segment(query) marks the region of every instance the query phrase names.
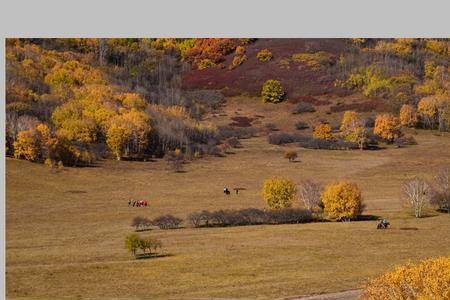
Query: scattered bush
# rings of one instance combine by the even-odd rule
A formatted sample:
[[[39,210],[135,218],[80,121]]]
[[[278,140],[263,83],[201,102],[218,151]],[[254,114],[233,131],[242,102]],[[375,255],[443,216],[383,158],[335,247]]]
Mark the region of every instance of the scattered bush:
[[[270,208],[275,209],[286,208],[291,206],[296,195],[297,191],[295,186],[293,182],[289,179],[285,177],[273,177],[266,180],[263,185],[262,194],[264,200],[266,201]]]
[[[430,259],[424,260],[418,264],[409,263],[405,265],[396,267],[393,271],[384,274],[370,281],[362,296],[362,299],[372,300],[383,299],[450,299],[450,257],[439,257]]]
[[[267,49],[262,49],[264,50],[259,51],[256,56],[258,60],[263,62],[271,60],[273,57],[272,53]]]
[[[278,133],[273,133],[268,135],[268,143],[270,144],[279,145],[296,142],[302,141],[306,139],[306,137],[302,135],[298,134],[290,134],[283,132],[276,132]]]
[[[300,121],[296,123],[295,124],[295,128],[298,130],[303,130],[309,128],[309,126],[306,122]]]
[[[300,102],[295,106],[295,107],[292,112],[293,114],[297,114],[309,112],[315,112],[316,110],[314,107],[314,105],[308,102],[302,102],[304,101]]]
[[[284,153],[284,157],[290,161],[291,162],[295,161],[297,159],[298,155],[296,151],[294,150],[289,150]]]
[[[358,216],[362,212],[361,197],[361,192],[356,184],[348,181],[340,181],[338,182],[329,184],[321,194],[321,199],[324,206],[324,210],[328,217],[343,220],[354,218]]]
[[[238,148],[242,147],[242,146],[239,140],[235,137],[230,137],[232,138],[228,138],[225,142],[229,147],[234,148]]]
[[[401,147],[411,145],[417,145],[417,142],[414,137],[410,135],[411,136],[405,136],[394,139],[394,140],[393,144],[400,148]]]
[[[267,131],[278,131],[278,129],[276,125],[277,124],[271,123],[266,123],[264,126]]]
[[[295,62],[298,62],[303,63],[310,67],[314,69],[320,69],[318,68],[328,67],[332,66],[335,62],[335,57],[331,54],[327,52],[321,51],[313,53],[298,53],[293,55],[292,58]]]
[[[237,46],[235,50],[235,53],[237,56],[241,56],[245,54],[246,50],[247,49],[243,46]]]
[[[245,62],[247,60],[247,56],[246,55],[242,55],[242,56],[237,55],[233,58],[232,63],[232,64],[230,68],[233,69]]]
[[[255,136],[257,132],[257,129],[252,127],[239,127],[221,126],[223,127],[218,127],[218,134],[217,138],[220,139],[226,139],[231,137],[235,137],[239,139],[243,139],[250,138]]]
[[[197,66],[199,70],[203,70],[209,68],[214,67],[217,65],[212,60],[208,59],[204,59],[200,60]]]
[[[182,223],[182,219],[175,217],[171,215],[167,215],[163,216],[160,216],[153,220],[153,224],[161,229],[173,229],[178,228],[181,223]]]
[[[284,97],[285,93],[281,84],[280,81],[276,80],[267,80],[264,84],[262,88],[261,95],[264,103],[265,102],[274,103],[278,103],[282,101]]]

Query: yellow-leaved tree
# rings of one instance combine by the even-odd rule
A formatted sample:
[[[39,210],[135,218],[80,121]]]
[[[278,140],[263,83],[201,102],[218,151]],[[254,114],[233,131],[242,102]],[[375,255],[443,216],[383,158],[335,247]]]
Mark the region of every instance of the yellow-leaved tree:
[[[379,115],[376,117],[374,129],[374,133],[379,136],[386,141],[391,142],[397,138],[401,136],[400,125],[399,120],[393,115],[389,113]]]
[[[327,140],[332,140],[334,137],[332,133],[332,129],[330,125],[328,124],[320,124],[314,127],[313,135],[315,138]]]
[[[30,129],[31,130],[20,131],[17,135],[16,141],[14,143],[14,158],[23,158],[30,161],[34,161],[38,159],[39,151],[38,143],[36,138],[36,134],[34,130]]]
[[[346,111],[343,116],[343,119],[341,125],[340,130],[345,139],[345,140],[356,143],[362,151],[368,140],[368,134],[366,129],[361,118],[356,112],[352,111]]]
[[[405,104],[401,107],[399,117],[401,125],[407,127],[413,127],[417,125],[418,121],[417,113],[415,108],[411,105],[407,104]]]
[[[128,128],[122,124],[113,123],[110,127],[107,132],[107,144],[113,154],[115,155],[117,160],[120,160],[123,155],[125,149],[130,139],[130,132]]]
[[[335,219],[347,219],[352,218],[358,216],[361,212],[362,208],[361,203],[361,192],[356,184],[348,181],[341,181],[329,184],[321,194],[321,199],[323,203],[324,207],[324,211],[328,217]]]
[[[387,299],[415,299],[424,300],[428,299],[441,300],[445,300],[450,299],[450,256],[448,257],[441,257],[424,260],[418,264],[409,263],[401,266],[396,267],[393,271],[388,272],[369,282],[367,288],[362,295],[362,299],[370,300]]]
[[[275,209],[285,208],[291,206],[297,194],[297,190],[295,185],[292,180],[288,178],[279,176],[275,176],[266,180],[263,185],[262,194],[264,200],[266,201],[270,208]]]

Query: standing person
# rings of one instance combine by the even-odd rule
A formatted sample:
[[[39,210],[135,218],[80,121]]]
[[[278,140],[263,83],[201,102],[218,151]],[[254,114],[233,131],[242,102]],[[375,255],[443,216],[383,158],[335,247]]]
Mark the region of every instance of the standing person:
[[[128,206],[130,206],[132,202],[131,198],[128,202]]]
[[[136,201],[134,199],[132,204],[134,208],[136,204]]]

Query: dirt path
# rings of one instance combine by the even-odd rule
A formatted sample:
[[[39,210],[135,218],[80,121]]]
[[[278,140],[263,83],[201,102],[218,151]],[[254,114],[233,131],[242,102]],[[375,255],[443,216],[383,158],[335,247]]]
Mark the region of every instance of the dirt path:
[[[358,299],[362,291],[361,289],[353,289],[355,290],[350,290],[341,292],[325,294],[315,295],[296,297],[283,298],[283,300],[353,300]]]

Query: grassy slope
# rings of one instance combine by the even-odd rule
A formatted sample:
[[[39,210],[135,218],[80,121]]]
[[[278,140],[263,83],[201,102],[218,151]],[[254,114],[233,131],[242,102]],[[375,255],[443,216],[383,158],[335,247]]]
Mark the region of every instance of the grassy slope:
[[[286,147],[268,145],[264,136],[243,141],[243,147],[224,158],[208,158],[186,165],[186,173],[175,174],[165,171],[165,162],[128,162],[104,161],[94,168],[67,169],[59,173],[52,173],[43,166],[7,158],[7,242],[6,246],[7,294],[10,298],[25,296],[36,298],[53,298],[57,296],[109,297],[135,297],[157,298],[206,296],[253,297],[260,296],[265,298],[342,290],[362,286],[368,277],[379,274],[397,263],[437,255],[450,255],[450,220],[447,214],[416,220],[405,211],[400,202],[400,186],[403,180],[414,175],[423,175],[429,178],[441,163],[450,164],[450,136],[439,137],[420,131],[417,137],[419,145],[402,149],[391,148],[380,151],[325,151],[301,150],[299,163],[290,163],[281,156]],[[324,183],[340,178],[355,180],[362,189],[368,213],[388,217],[394,226],[388,231],[375,231],[375,222],[334,223],[199,229],[153,230],[144,234],[160,238],[164,244],[164,257],[147,260],[133,260],[123,247],[124,236],[133,231],[129,225],[133,216],[140,215],[152,218],[167,212],[184,218],[189,212],[205,209],[264,207],[260,194],[261,183],[268,175],[289,175],[295,182],[308,177]],[[128,208],[126,202],[130,197],[150,199],[150,208]],[[265,114],[264,122],[273,121],[283,128],[292,128],[289,122],[283,123],[283,113]],[[240,106],[232,100],[226,108],[226,116],[216,116],[218,123],[227,122]],[[242,194],[225,197],[222,193],[223,185],[246,187]],[[261,113],[263,106],[255,104],[242,109],[239,114]],[[415,227],[419,230],[400,230],[404,227]]]

